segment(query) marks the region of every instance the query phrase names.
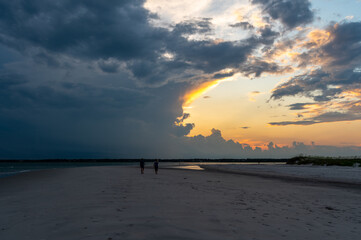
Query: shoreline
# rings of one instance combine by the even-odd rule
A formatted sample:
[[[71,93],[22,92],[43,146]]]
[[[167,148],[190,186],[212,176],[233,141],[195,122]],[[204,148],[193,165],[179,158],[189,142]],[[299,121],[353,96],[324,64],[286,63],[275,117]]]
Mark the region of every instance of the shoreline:
[[[289,181],[293,181],[309,183],[319,183],[332,184],[340,186],[361,188],[361,168],[348,167],[344,166],[343,167],[327,166],[301,165],[295,165],[279,164],[278,162],[274,162],[271,164],[265,163],[256,164],[252,162],[250,163],[234,163],[230,162],[218,163],[189,162],[178,165],[180,163],[168,162],[163,162],[159,169],[181,170],[188,171],[196,171],[203,170],[212,172],[216,172],[232,174],[238,174],[248,176],[282,180]],[[22,169],[18,171],[10,172],[0,172],[0,179],[16,176],[26,173],[62,169],[82,168],[97,167],[118,167],[139,168],[138,163],[129,164],[127,161],[126,163],[113,165],[81,165],[53,167],[49,168],[37,168],[36,166],[32,169]],[[320,175],[316,176],[308,174],[309,169],[325,171],[334,170],[334,175],[338,174],[337,178],[327,177]],[[346,169],[357,172],[357,178],[353,180],[348,179],[339,172]],[[289,173],[285,171],[278,171],[283,169],[281,168],[290,168],[304,170],[304,172],[296,174]],[[148,164],[145,168],[148,169],[153,169],[153,166]]]
[[[52,161],[40,160],[28,161],[23,160],[1,161],[0,159],[0,178],[2,178],[22,173],[23,172],[51,169],[73,168],[77,167],[108,166],[138,166],[140,161],[126,161],[122,162],[118,161],[92,161],[84,160],[80,161],[76,160],[62,161],[64,160]],[[178,166],[204,164],[251,164],[257,162],[245,162],[241,161],[225,162],[216,162],[219,160],[198,162],[191,160],[189,161],[184,161],[180,162],[176,161],[165,161],[161,162],[161,166]],[[148,160],[146,163],[146,167],[152,166],[153,160]],[[264,164],[278,164],[281,162],[264,162]]]

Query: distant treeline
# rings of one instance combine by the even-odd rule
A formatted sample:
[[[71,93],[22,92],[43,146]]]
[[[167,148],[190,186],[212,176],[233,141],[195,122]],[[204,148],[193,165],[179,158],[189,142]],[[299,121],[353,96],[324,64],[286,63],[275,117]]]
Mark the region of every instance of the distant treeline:
[[[340,158],[328,157],[307,156],[297,156],[287,160],[287,164],[295,164],[302,165],[306,164],[319,165],[333,166],[331,165],[342,166],[360,166],[361,164],[361,158],[357,157],[349,158],[344,158],[338,157]]]
[[[35,159],[29,159],[13,160],[3,159],[5,160],[0,160],[0,162],[21,162],[32,163],[30,162],[39,163],[119,163],[134,162],[138,162],[142,159],[38,159],[34,160]],[[285,162],[289,159],[158,159],[162,162]],[[157,159],[143,159],[146,162],[152,162]]]

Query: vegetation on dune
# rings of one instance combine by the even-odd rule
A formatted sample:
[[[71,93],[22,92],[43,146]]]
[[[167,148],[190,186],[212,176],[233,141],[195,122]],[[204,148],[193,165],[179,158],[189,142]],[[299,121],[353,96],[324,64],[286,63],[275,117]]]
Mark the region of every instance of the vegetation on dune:
[[[358,157],[352,158],[337,158],[329,157],[309,156],[297,156],[287,160],[287,164],[296,164],[301,165],[306,164],[319,165],[330,166],[334,165],[339,166],[360,166],[361,164],[361,158],[356,158]]]

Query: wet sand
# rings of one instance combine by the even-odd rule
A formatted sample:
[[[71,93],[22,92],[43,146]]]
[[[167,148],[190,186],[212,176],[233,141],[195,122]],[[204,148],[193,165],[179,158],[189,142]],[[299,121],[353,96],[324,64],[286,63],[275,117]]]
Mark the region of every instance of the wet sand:
[[[52,239],[161,239],[284,239],[358,239],[361,234],[361,188],[295,181],[210,171],[200,171],[161,169],[157,176],[148,168],[143,176],[137,167],[112,167],[95,167],[49,170],[26,173],[6,178],[0,179],[0,239],[8,240],[17,239]]]

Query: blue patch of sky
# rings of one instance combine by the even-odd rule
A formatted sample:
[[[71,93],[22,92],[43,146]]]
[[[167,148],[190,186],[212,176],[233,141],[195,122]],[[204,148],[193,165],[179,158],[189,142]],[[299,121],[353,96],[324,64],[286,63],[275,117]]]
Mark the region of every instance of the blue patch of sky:
[[[322,27],[328,24],[333,21],[338,22],[345,20],[350,21],[360,21],[361,19],[360,15],[361,9],[361,0],[314,0],[311,1],[312,5],[312,9],[316,9],[316,17],[320,17],[321,19],[320,21],[316,21],[316,27]],[[349,20],[345,18],[349,16],[353,16],[353,19]]]

